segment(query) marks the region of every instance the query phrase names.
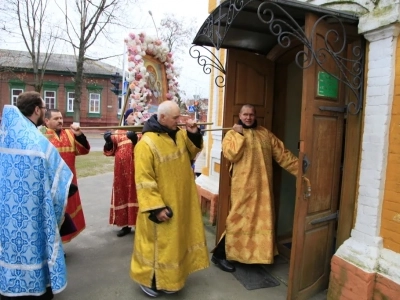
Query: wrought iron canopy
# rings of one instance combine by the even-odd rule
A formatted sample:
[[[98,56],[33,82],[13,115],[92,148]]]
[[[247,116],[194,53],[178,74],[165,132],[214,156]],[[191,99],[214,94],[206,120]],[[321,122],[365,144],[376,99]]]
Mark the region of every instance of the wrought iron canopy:
[[[348,103],[349,112],[357,114],[361,109],[363,94],[363,82],[365,49],[365,45],[354,45],[351,51],[353,57],[347,57],[346,41],[347,35],[345,28],[346,24],[358,26],[358,17],[353,14],[338,11],[297,1],[287,0],[226,0],[215,9],[204,22],[193,41],[194,46],[190,49],[190,54],[199,61],[197,62],[202,66],[205,73],[209,74],[211,71],[210,67],[214,67],[225,74],[224,65],[206,48],[212,57],[202,54],[201,50],[197,50],[197,46],[205,47],[210,46],[219,49],[223,48],[227,49],[232,48],[255,52],[266,56],[277,44],[287,49],[294,40],[300,41],[305,47],[296,57],[297,65],[301,68],[307,68],[316,63],[325,70],[324,64],[328,55],[334,60],[340,72],[331,75],[348,86],[357,98],[357,103]],[[307,36],[304,30],[306,15],[309,11],[315,14],[320,18],[314,24],[312,32],[314,33],[321,21],[331,22],[337,25],[334,29],[329,29],[325,34],[325,47],[315,49],[313,35]],[[220,75],[215,78],[215,82],[219,87],[224,87],[224,78]],[[328,41],[329,36],[334,36],[339,49],[331,46]],[[304,56],[305,60],[301,62],[299,58]]]
[[[341,12],[302,2],[289,0],[226,0],[219,5],[207,18],[204,22],[193,41],[193,44],[201,46],[210,46],[218,49],[222,48],[226,49],[233,48],[246,50],[266,55],[277,44],[278,38],[271,30],[275,28],[270,28],[270,24],[261,21],[258,12],[259,8],[267,4],[278,4],[267,6],[273,14],[273,18],[291,23],[288,17],[289,16],[296,22],[299,27],[303,27],[305,23],[305,16],[307,12],[313,12],[321,16],[326,15],[337,17],[345,23],[358,25],[358,17],[352,14]]]

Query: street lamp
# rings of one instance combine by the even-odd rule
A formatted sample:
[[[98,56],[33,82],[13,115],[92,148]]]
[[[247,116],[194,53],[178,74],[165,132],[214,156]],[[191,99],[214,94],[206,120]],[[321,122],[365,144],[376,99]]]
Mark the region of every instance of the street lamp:
[[[157,37],[159,40],[158,32],[154,19],[152,13],[150,9],[148,12],[152,19],[154,26],[156,30]]]

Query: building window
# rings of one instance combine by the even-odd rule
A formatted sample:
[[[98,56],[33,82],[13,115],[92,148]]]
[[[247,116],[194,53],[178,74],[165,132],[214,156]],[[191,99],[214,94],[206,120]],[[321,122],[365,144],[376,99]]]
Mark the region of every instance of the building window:
[[[13,105],[16,105],[17,103],[17,99],[20,93],[24,92],[25,88],[25,83],[22,81],[18,79],[11,79],[7,82],[9,83],[10,90],[10,98],[9,103]]]
[[[100,113],[100,94],[98,93],[90,93],[89,96],[89,113]]]
[[[21,93],[25,90],[21,89],[12,89],[11,92],[11,104],[15,106],[17,105],[17,99],[20,93]]]
[[[89,84],[87,85],[88,93],[88,115],[86,115],[90,118],[101,118],[101,101],[102,91],[103,87],[99,85],[95,84]]]
[[[75,93],[73,92],[68,92],[67,95],[67,112],[72,112],[74,111],[73,107],[74,109],[74,105]]]
[[[55,109],[56,107],[56,92],[54,91],[44,91],[44,98],[47,109]]]

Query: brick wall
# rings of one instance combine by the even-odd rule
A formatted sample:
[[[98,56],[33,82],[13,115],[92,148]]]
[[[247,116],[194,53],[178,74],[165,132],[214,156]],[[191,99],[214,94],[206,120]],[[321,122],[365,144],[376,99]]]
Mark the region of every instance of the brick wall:
[[[384,247],[400,254],[400,171],[399,173],[400,165],[400,39],[398,39],[397,44],[396,57],[396,61],[394,97],[392,108],[389,136],[388,163],[387,164],[385,190],[383,205],[382,209],[381,228],[380,233],[383,239]]]
[[[112,93],[110,89],[112,86],[109,78],[87,78],[84,84],[81,106],[81,118],[80,122],[82,127],[103,126],[110,126],[118,124],[118,100],[116,95]],[[72,77],[70,76],[51,74],[46,74],[44,78],[44,82],[51,82],[59,86],[55,87],[56,95],[56,108],[60,110],[64,117],[64,122],[66,126],[72,123],[73,117],[66,114],[67,107],[66,100],[67,93],[65,85],[72,84]],[[35,89],[29,83],[33,83],[33,74],[18,74],[0,73],[0,119],[3,106],[11,103],[10,86],[10,80],[18,78],[24,83],[24,91],[31,91]],[[88,102],[89,92],[86,86],[89,85],[96,85],[102,87],[101,94],[101,99],[100,116],[93,117],[88,115]]]
[[[331,266],[330,283],[328,293],[328,299],[349,300],[360,299],[371,299],[371,295],[373,294],[375,273],[367,273],[355,266],[336,256],[334,256],[331,262]]]
[[[333,299],[338,300],[381,300],[379,299],[395,300],[399,299],[400,291],[400,285],[380,274],[367,272],[352,264],[336,256],[334,256],[331,262],[330,284],[327,297],[329,300]]]

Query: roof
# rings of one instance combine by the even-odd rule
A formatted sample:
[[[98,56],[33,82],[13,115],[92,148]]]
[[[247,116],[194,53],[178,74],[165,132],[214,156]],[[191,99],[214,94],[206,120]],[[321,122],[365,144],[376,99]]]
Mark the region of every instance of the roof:
[[[14,50],[0,49],[0,68],[27,69],[32,69],[32,61],[28,51],[18,51]],[[46,73],[57,72],[55,73],[64,72],[69,72],[76,73],[76,60],[74,55],[54,53],[51,56],[46,68]],[[117,72],[122,73],[120,69],[109,64],[99,61],[93,61],[87,60],[84,64],[84,73],[94,75],[113,75]],[[44,54],[41,54],[41,62],[44,58]]]
[[[358,24],[358,18],[355,14],[343,12],[319,6],[297,1],[287,0],[246,0],[238,1],[228,0],[221,3],[208,17],[204,22],[193,41],[193,44],[201,46],[210,46],[218,49],[222,48],[227,49],[231,48],[242,49],[262,54],[267,54],[278,42],[285,43],[282,39],[285,35],[291,37],[302,33],[302,29],[305,23],[305,17],[307,12],[312,12],[320,16],[328,16],[327,21],[341,22],[348,24]]]

